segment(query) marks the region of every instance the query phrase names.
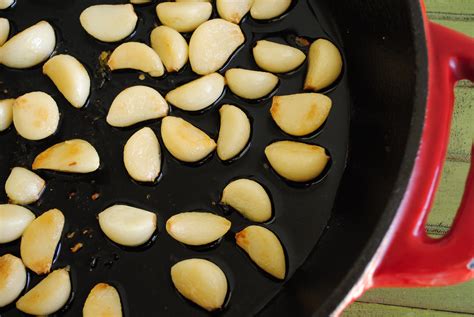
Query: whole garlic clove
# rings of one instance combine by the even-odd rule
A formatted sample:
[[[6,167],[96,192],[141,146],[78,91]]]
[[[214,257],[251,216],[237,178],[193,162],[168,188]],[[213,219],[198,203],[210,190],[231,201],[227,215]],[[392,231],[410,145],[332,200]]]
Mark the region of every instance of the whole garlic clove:
[[[28,140],[40,140],[48,137],[55,133],[59,124],[59,110],[54,98],[43,92],[37,91],[24,94],[16,99],[13,105],[13,123],[19,135]]]
[[[30,204],[37,201],[40,197],[45,187],[45,181],[40,177],[33,172],[25,168],[19,167],[14,167],[6,181],[5,186],[5,191],[10,201],[16,204],[20,204],[25,205]]]
[[[0,132],[6,130],[11,124],[13,120],[13,106],[15,99],[3,99],[5,100],[0,100]]]
[[[21,206],[10,204],[0,204],[0,243],[8,243],[20,238],[27,226],[35,219],[35,215],[29,210]],[[0,307],[2,306],[0,303]]]
[[[221,200],[221,203],[225,205],[229,205],[240,213],[246,218],[255,222],[266,222],[272,217],[272,204],[269,196],[266,190],[257,181],[242,178],[231,182],[224,188]]]
[[[179,32],[192,32],[201,24],[209,19],[212,13],[212,5],[207,2],[162,2],[157,5],[156,10],[159,19],[163,25],[168,26]]]
[[[222,67],[236,50],[240,46],[244,43],[245,38],[239,26],[222,19],[214,19],[206,22],[199,26],[192,35],[189,44],[189,58],[192,69],[195,73],[202,75],[213,73]]]
[[[220,159],[225,161],[233,158],[239,154],[245,147],[247,145],[250,138],[251,126],[250,121],[246,114],[242,110],[235,106],[231,105],[224,105],[219,109],[220,117],[220,125],[219,134],[217,142],[217,153]]]
[[[161,168],[161,154],[159,142],[155,134],[152,129],[146,127],[141,129],[132,135],[125,144],[123,156],[124,164],[127,171],[134,180],[144,182],[153,182],[159,175]]]
[[[150,36],[151,46],[157,53],[161,59],[165,67],[168,72],[177,72],[185,65],[188,60],[188,45],[185,39],[179,32],[168,26],[158,26],[152,31]]]
[[[147,73],[153,77],[161,77],[164,73],[164,67],[158,54],[150,47],[145,44],[137,42],[128,42],[120,45],[113,51],[108,61],[108,65],[111,70],[128,69],[140,70]]]
[[[128,88],[127,88],[118,94],[113,101],[106,118],[107,123],[115,127],[126,127],[143,121],[160,118],[166,116],[169,111],[169,107],[166,101],[159,92],[152,88],[145,86],[133,86]]]
[[[227,280],[223,271],[215,264],[207,260],[194,258],[181,261],[172,266],[171,271],[171,277],[174,285],[181,295],[205,309],[209,311],[213,311],[222,308],[227,292]]]
[[[258,99],[266,96],[272,92],[277,86],[279,81],[278,77],[270,73],[266,72],[236,68],[226,70],[225,77],[227,84],[232,92],[238,96],[247,99]]]
[[[299,67],[306,59],[306,55],[300,50],[291,46],[264,40],[257,41],[256,45],[253,49],[253,55],[256,62],[259,67],[267,71],[274,73],[284,73],[289,72]]]
[[[24,295],[16,302],[16,307],[21,311],[28,314],[40,316],[44,316],[49,315],[59,310],[66,304],[70,297],[71,291],[71,283],[68,270],[64,268],[53,271]]]
[[[237,245],[243,249],[249,256],[254,263],[266,272],[278,279],[284,280],[286,273],[286,265],[285,254],[281,243],[276,235],[269,230],[261,226],[251,225],[236,234],[235,238]]]
[[[114,42],[122,40],[129,36],[135,30],[138,19],[133,7],[131,4],[102,4],[91,6],[85,9],[80,16],[80,22],[85,31],[94,38],[104,42]]]
[[[105,283],[98,283],[93,287],[88,296],[84,304],[83,309],[83,317],[104,317],[108,316],[113,317],[122,317],[122,307],[120,297],[118,292],[115,287]]]
[[[326,121],[333,103],[330,98],[324,95],[315,93],[300,93],[302,94],[297,94],[282,96],[277,96],[273,97],[272,104],[270,111],[273,119],[282,130],[287,133],[294,136],[303,136],[314,132]]]
[[[325,149],[319,146],[291,141],[279,141],[269,145],[265,149],[265,154],[273,169],[281,176],[291,181],[298,182],[308,182],[318,177],[325,168],[330,158],[330,157],[326,155]]]
[[[20,249],[21,257],[25,266],[37,274],[42,274],[49,273],[51,268],[55,252],[61,237],[65,220],[64,216],[60,210],[56,209],[51,209],[32,221],[23,233],[21,240]]]
[[[1,46],[7,41],[9,33],[10,33],[10,24],[7,18],[0,18],[0,46]]]
[[[0,0],[0,10],[6,9],[13,5],[13,4],[15,0]]]
[[[11,38],[0,47],[0,63],[8,67],[20,69],[28,68],[36,65],[46,60],[52,53],[55,47],[56,43],[55,31],[49,23],[45,21],[41,21],[36,24],[22,31]]]
[[[155,213],[141,209],[125,205],[114,205],[99,213],[98,217],[100,228],[109,239],[118,244],[125,246],[137,246],[142,245],[148,241],[156,230],[157,222],[157,217]]]
[[[100,164],[100,159],[98,154],[94,147],[87,141],[79,139],[72,139],[54,145],[37,155],[32,165],[32,170],[45,169],[63,172],[78,173],[87,173],[92,172],[98,169]]]
[[[174,239],[188,245],[196,246],[208,244],[221,238],[231,228],[231,222],[225,218],[208,212],[184,212],[170,217],[166,223],[166,230]]]
[[[20,258],[18,258],[10,254],[6,254],[0,257],[0,308],[5,306],[13,302],[22,292],[26,285],[27,276],[25,268]]]
[[[63,95],[74,107],[79,108],[84,106],[88,98],[90,91],[90,78],[88,73],[84,66],[73,56],[63,54],[61,55],[57,55],[49,59],[43,66],[43,73],[51,79],[58,89]]]
[[[212,73],[187,83],[172,90],[165,97],[168,102],[183,110],[190,111],[198,111],[208,107],[217,101],[222,94],[225,86],[225,80],[223,76],[217,73]]]
[[[341,54],[336,46],[331,42],[325,39],[318,39],[310,45],[308,68],[304,86],[304,89],[317,91],[327,87],[334,83],[341,73],[343,63]]]
[[[219,16],[224,19],[235,24],[239,24],[242,18],[249,12],[254,0],[216,0],[216,5]]]
[[[163,119],[161,127],[161,133],[164,145],[173,156],[179,160],[186,162],[196,162],[202,160],[216,149],[216,143],[204,132],[188,122],[180,118],[169,116]]]
[[[292,0],[277,0],[273,1],[263,0],[255,0],[250,11],[252,18],[259,20],[267,20],[275,18],[281,15],[287,11],[291,4]]]

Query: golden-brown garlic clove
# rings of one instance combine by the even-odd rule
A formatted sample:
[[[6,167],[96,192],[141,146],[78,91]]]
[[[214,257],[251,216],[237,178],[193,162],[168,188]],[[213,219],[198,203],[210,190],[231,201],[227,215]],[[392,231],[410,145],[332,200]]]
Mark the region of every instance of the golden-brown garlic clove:
[[[308,68],[304,86],[304,89],[317,91],[327,87],[334,83],[341,73],[343,63],[341,54],[336,46],[331,42],[325,39],[318,39],[310,45]]]
[[[164,73],[164,67],[158,54],[150,47],[145,44],[137,42],[128,42],[120,45],[112,52],[107,64],[111,70],[128,69],[140,70],[147,73],[153,77],[161,77]]]
[[[220,125],[219,134],[217,142],[217,154],[221,160],[228,160],[233,158],[239,154],[245,147],[250,139],[251,127],[250,121],[246,114],[242,110],[235,106],[231,105],[224,105],[219,109],[220,117]]]
[[[165,67],[168,72],[177,72],[185,65],[188,60],[188,44],[181,34],[173,28],[163,25],[155,28],[151,33],[150,38],[151,46],[157,53],[161,59]]]
[[[208,20],[212,13],[212,5],[207,2],[162,2],[157,5],[156,10],[159,19],[163,25],[168,26],[179,32],[191,32],[204,22]]]
[[[118,291],[112,286],[108,284],[104,283],[98,283],[93,287],[88,296],[84,304],[83,309],[83,317],[122,317],[122,307],[120,297]]]
[[[265,0],[255,0],[250,11],[252,18],[259,20],[266,20],[275,18],[281,15],[287,11],[291,4],[292,0],[277,0],[273,1]]]
[[[264,70],[274,73],[284,73],[292,71],[301,65],[306,60],[306,55],[300,50],[291,46],[264,40],[257,41],[256,45],[253,49],[253,56],[258,66]]]
[[[21,206],[10,204],[0,204],[0,243],[8,243],[20,238],[27,226],[35,219],[35,215],[29,210]],[[0,307],[2,306],[0,303]]]
[[[226,71],[225,78],[228,86],[233,93],[240,97],[247,99],[259,99],[271,93],[276,87],[279,81],[278,77],[270,73],[245,69],[233,68]]]
[[[242,18],[249,12],[254,0],[216,0],[216,5],[219,16],[224,19],[235,24],[239,24]]]
[[[9,33],[10,33],[10,24],[7,18],[0,18],[0,46],[1,46],[7,41]]]
[[[18,297],[25,287],[27,279],[25,267],[20,259],[10,254],[5,254],[2,256],[0,256],[0,308],[5,306],[11,303]]]
[[[0,132],[6,130],[10,126],[13,121],[13,106],[15,99],[3,99],[5,100],[0,100]]]
[[[16,204],[26,205],[37,201],[40,197],[45,187],[45,181],[40,177],[33,172],[25,168],[19,167],[14,167],[6,181],[5,186],[5,191],[10,201]]]

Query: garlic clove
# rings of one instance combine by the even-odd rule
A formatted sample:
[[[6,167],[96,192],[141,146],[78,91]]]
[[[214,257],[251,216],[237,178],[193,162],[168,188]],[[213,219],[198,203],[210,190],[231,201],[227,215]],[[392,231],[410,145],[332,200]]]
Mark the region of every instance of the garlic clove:
[[[5,186],[5,191],[8,197],[13,203],[25,205],[30,204],[37,201],[40,197],[45,187],[45,181],[40,177],[33,172],[25,168],[19,167],[14,167],[6,181]]]
[[[141,129],[132,135],[125,144],[123,156],[124,164],[127,171],[134,180],[144,182],[153,182],[159,175],[161,168],[161,157],[160,146],[157,138],[152,129],[146,127]]]
[[[287,133],[294,136],[303,136],[314,132],[324,123],[328,116],[332,105],[332,102],[330,98],[324,95],[315,93],[300,93],[302,94],[297,94],[282,96],[277,96],[273,97],[272,104],[270,111],[273,119],[282,130]]]
[[[0,0],[0,10],[6,9],[13,5],[13,3],[16,1],[14,0]]]
[[[2,256],[0,256],[0,308],[5,306],[13,302],[21,293],[26,286],[27,276],[26,272],[25,267],[20,259],[10,254],[5,254]]]
[[[174,285],[181,295],[205,309],[209,311],[213,311],[222,308],[228,289],[226,276],[222,270],[215,264],[207,260],[194,258],[181,261],[175,264],[171,269],[171,277]]]
[[[35,215],[29,210],[21,206],[10,204],[0,204],[0,243],[8,243],[20,238],[27,226],[35,219]],[[2,306],[0,303],[0,307]]]
[[[225,218],[208,212],[182,212],[184,213],[177,214],[168,219],[166,223],[166,230],[174,239],[188,245],[196,246],[208,244],[221,238],[231,227],[231,222]]]
[[[213,73],[223,67],[232,54],[236,51],[236,49],[244,43],[245,38],[239,26],[222,19],[212,19],[199,26],[192,35],[189,44],[189,58],[192,69],[195,73],[202,75]]]
[[[13,120],[13,106],[15,99],[3,99],[5,100],[0,100],[0,132],[6,130],[11,124]]]
[[[209,19],[212,13],[212,5],[207,2],[162,2],[157,5],[156,10],[159,19],[163,25],[170,27],[179,32],[192,32],[201,24]]]
[[[225,161],[233,158],[239,154],[246,146],[250,138],[251,126],[250,121],[246,114],[240,109],[232,105],[224,105],[219,109],[220,117],[220,123],[219,136],[217,142],[217,153],[220,159]]]
[[[216,0],[216,5],[219,16],[224,19],[235,24],[239,24],[242,18],[249,12],[254,0]]]
[[[272,204],[269,196],[266,190],[257,181],[242,178],[231,182],[224,188],[221,200],[221,204],[229,205],[240,213],[246,218],[255,222],[264,222],[269,220],[272,215]]]
[[[268,145],[265,149],[265,154],[273,169],[281,176],[291,181],[298,182],[307,182],[312,180],[319,176],[326,166],[330,158],[325,154],[325,149],[319,146],[307,144],[299,142],[289,141],[279,141]]]
[[[83,309],[83,317],[122,317],[122,307],[120,297],[118,292],[115,287],[105,283],[98,283],[93,287],[88,296],[84,304]]]
[[[147,242],[156,230],[157,218],[155,213],[125,205],[114,205],[99,213],[98,217],[100,228],[109,239],[118,244],[125,246],[138,246]]]
[[[55,252],[61,237],[65,220],[64,216],[60,210],[56,209],[51,209],[32,221],[23,233],[21,240],[20,249],[21,257],[25,266],[37,274],[42,274],[49,273],[51,268]]]
[[[223,76],[217,73],[212,73],[187,83],[172,90],[165,97],[168,102],[183,110],[190,111],[198,111],[208,107],[217,101],[222,94],[225,86],[225,80]]]
[[[292,0],[277,0],[273,1],[263,0],[255,0],[250,11],[252,18],[259,20],[267,20],[272,19],[278,17],[287,11],[291,4]]]
[[[130,3],[135,4],[145,4],[150,3],[153,1],[151,0],[130,0]]]
[[[24,30],[12,37],[0,47],[0,63],[8,67],[20,69],[28,68],[36,65],[46,60],[52,53],[55,47],[56,43],[55,31],[49,23],[45,21],[41,21],[36,24]]]
[[[84,66],[75,58],[73,56],[64,54],[62,55],[57,55],[48,60],[43,66],[43,73],[51,79],[58,89],[63,95],[74,107],[79,108],[84,106],[88,98],[90,91],[90,78],[88,73]]]
[[[185,65],[188,59],[188,45],[185,39],[179,32],[168,26],[158,26],[152,31],[150,36],[151,46],[154,49],[161,59],[165,67],[168,72],[177,72]]]
[[[0,18],[0,46],[1,46],[7,41],[9,33],[10,33],[10,24],[7,18]]]
[[[133,7],[131,4],[100,4],[88,7],[80,14],[80,23],[86,32],[93,37],[104,42],[114,42],[122,40],[129,36],[135,29],[138,19]]]
[[[256,45],[253,49],[253,55],[256,62],[259,67],[267,71],[274,73],[284,73],[289,72],[297,68],[305,61],[306,55],[300,50],[291,46],[264,40],[257,41]]]
[[[164,145],[173,156],[179,160],[186,162],[196,162],[203,159],[216,149],[216,143],[206,133],[188,122],[180,118],[169,116],[163,119],[161,127],[161,133]]]
[[[43,316],[51,314],[59,310],[66,304],[70,297],[71,291],[71,283],[68,270],[63,268],[54,271],[47,276],[31,289],[16,302],[16,307],[21,311],[28,314],[40,316]]]
[[[127,88],[118,94],[113,101],[106,118],[107,123],[115,127],[126,127],[143,121],[160,118],[166,116],[169,110],[169,107],[166,101],[158,91],[150,87],[144,86],[133,86],[128,88]]]
[[[276,235],[269,230],[261,226],[251,225],[236,234],[235,238],[237,245],[243,249],[249,256],[254,263],[266,272],[278,279],[284,280],[286,273],[286,265],[285,254],[281,243]]]
[[[108,65],[111,70],[128,69],[140,70],[149,74],[153,77],[161,77],[164,73],[164,68],[160,58],[156,52],[150,47],[145,44],[137,42],[128,42],[120,45],[113,51],[108,61]]]
[[[317,91],[327,87],[334,83],[341,73],[343,63],[341,54],[336,46],[331,42],[325,39],[318,39],[310,45],[308,68],[304,86],[304,89]]]
[[[94,147],[91,144],[84,140],[78,139],[72,139],[54,145],[44,151],[37,156],[34,161],[32,167],[33,170],[42,169],[74,173],[87,173],[92,172],[98,169],[100,164],[100,159],[98,154]]]
[[[270,73],[266,72],[236,68],[226,70],[225,77],[227,84],[232,92],[238,96],[247,99],[258,99],[266,96],[272,92],[277,86],[279,81],[278,77]]]

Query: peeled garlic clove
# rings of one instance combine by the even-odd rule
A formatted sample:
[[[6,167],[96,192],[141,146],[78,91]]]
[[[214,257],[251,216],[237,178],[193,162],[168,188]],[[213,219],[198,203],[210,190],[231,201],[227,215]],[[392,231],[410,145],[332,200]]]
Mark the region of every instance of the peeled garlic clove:
[[[189,32],[193,31],[204,22],[208,20],[212,13],[212,5],[207,2],[162,2],[157,5],[156,10],[159,19],[163,25],[168,26],[179,32]]]
[[[35,219],[35,215],[29,210],[21,206],[10,204],[0,204],[0,243],[8,243],[17,239],[20,238],[27,226]],[[2,306],[0,302],[0,307]]]
[[[13,203],[26,205],[37,201],[40,197],[45,187],[45,181],[40,177],[34,173],[25,168],[19,167],[14,167],[6,181],[5,186],[5,191],[8,197]]]
[[[8,67],[22,69],[34,66],[46,60],[52,53],[56,44],[56,39],[54,30],[48,22],[44,21],[41,21],[36,24],[26,29],[12,37],[4,44],[0,48],[0,63]]]
[[[208,244],[221,238],[231,227],[231,222],[225,218],[208,212],[185,212],[172,216],[166,223],[166,230],[174,239],[185,244],[196,246]]]
[[[255,0],[250,11],[252,18],[259,20],[266,20],[275,18],[281,15],[286,12],[290,5],[292,0],[277,0],[273,1],[265,0]]]
[[[255,222],[264,222],[269,220],[272,215],[272,205],[268,194],[261,184],[253,180],[247,179],[238,179],[230,183],[224,188],[221,201],[222,204],[228,205],[235,209],[246,218]]]
[[[266,72],[235,68],[226,70],[225,77],[226,81],[231,91],[238,96],[247,99],[259,99],[271,93],[276,87],[279,81],[278,77],[270,73]]]
[[[205,309],[209,311],[213,311],[222,308],[227,292],[227,280],[223,271],[215,264],[207,260],[194,258],[181,261],[175,264],[171,269],[171,277],[174,285],[181,295]]]
[[[249,141],[251,128],[250,121],[245,113],[240,109],[232,105],[224,105],[219,109],[220,117],[220,125],[219,136],[217,142],[217,154],[221,160],[228,160],[238,155],[242,151]]]
[[[254,0],[216,0],[217,11],[218,11],[220,17],[230,22],[234,23],[239,24],[242,18],[249,12]]]
[[[157,53],[165,66],[168,72],[177,72],[185,65],[188,59],[188,44],[182,35],[177,31],[172,28],[165,26],[159,26],[152,31],[150,36],[151,46]]]
[[[61,211],[57,209],[52,209],[44,213],[34,220],[30,224],[23,233],[20,246],[21,257],[25,266],[37,274],[42,274],[49,273],[57,246],[60,240],[64,225],[65,219]]]
[[[196,162],[201,160],[210,154],[216,147],[216,143],[204,132],[183,119],[175,117],[169,116],[163,119],[161,127],[161,133],[164,144],[168,151],[177,159],[186,162]]]
[[[15,99],[3,99],[5,100],[0,100],[0,132],[6,130],[11,124],[13,120],[13,106]]]
[[[34,160],[32,167],[33,170],[41,169],[45,169],[63,172],[80,173],[87,173],[92,172],[98,169],[100,164],[100,159],[98,154],[94,147],[91,144],[84,140],[78,139],[73,139],[71,140],[65,141],[52,146],[41,153]]]
[[[266,228],[259,226],[253,225],[247,227],[235,235],[237,245],[242,248],[257,265],[266,272],[279,279],[284,279],[286,274],[286,265],[285,254],[281,243],[275,234]]]
[[[161,167],[161,156],[159,142],[154,132],[150,128],[146,127],[133,134],[125,144],[123,157],[126,170],[134,180],[144,182],[153,182],[159,175]]]
[[[11,303],[18,297],[25,287],[27,278],[25,267],[20,259],[10,254],[6,254],[0,257],[0,307],[3,307]]]
[[[155,214],[145,210],[123,205],[114,205],[99,213],[98,217],[100,228],[108,238],[118,244],[125,246],[138,246],[143,244],[149,240],[156,229],[157,218]]]
[[[239,26],[222,19],[214,19],[204,23],[197,28],[191,37],[189,47],[189,58],[192,70],[198,74],[204,75],[212,73],[218,70],[223,66],[238,47],[244,43],[245,38]]]
[[[84,66],[75,58],[73,56],[64,54],[62,55],[57,55],[48,60],[43,66],[43,73],[51,79],[58,89],[63,95],[74,107],[79,108],[84,107],[90,92],[90,78],[88,73]]]
[[[307,135],[317,130],[325,121],[329,114],[332,104],[332,102],[330,98],[324,95],[315,93],[303,93],[301,94],[297,94],[282,96],[277,96],[273,97],[272,105],[270,110],[272,117],[279,127],[285,132],[294,136],[302,136]]]
[[[83,311],[83,317],[104,317],[108,316],[113,317],[122,317],[122,307],[120,297],[118,291],[114,287],[109,285],[105,283],[98,283],[93,287],[88,296],[84,304]]]
[[[0,0],[0,9],[6,9],[11,6],[14,2],[14,0]]]
[[[284,73],[292,71],[301,65],[306,58],[306,55],[298,49],[291,46],[263,40],[257,41],[256,45],[253,49],[253,55],[256,62],[259,67],[267,71],[274,73]]]
[[[180,109],[188,111],[199,111],[213,104],[221,96],[224,89],[225,83],[224,77],[217,73],[213,73],[192,81],[176,88],[168,93],[165,98],[169,102]]]
[[[154,77],[161,77],[164,73],[164,68],[160,58],[156,52],[150,47],[142,43],[136,42],[128,42],[120,45],[113,51],[108,61],[108,65],[111,70],[128,69],[133,69],[142,71],[147,73]]]
[[[291,181],[298,182],[307,182],[319,176],[326,166],[329,160],[329,156],[326,155],[324,148],[314,145],[291,141],[280,141],[271,144],[265,148],[265,154],[273,169],[281,176]]]
[[[43,316],[51,314],[59,310],[67,303],[71,293],[71,283],[68,270],[66,269],[59,269],[52,272],[24,295],[16,302],[16,307],[21,311],[28,314],[40,316]]]
[[[129,36],[135,29],[138,18],[131,4],[117,4],[113,5],[105,4],[91,6],[85,9],[80,16],[80,23],[87,33],[99,40],[105,42],[114,42],[119,41]]]
[[[145,86],[134,86],[125,89],[117,95],[113,101],[108,113],[106,120],[109,124],[115,127],[126,127],[146,120],[157,119],[165,116],[168,114],[169,108],[168,104],[158,91],[152,88]]]
[[[9,21],[5,18],[0,18],[0,46],[1,46],[5,43],[8,38],[8,37],[10,30],[10,26]]]
[[[342,70],[343,63],[341,54],[336,46],[326,39],[319,39],[311,44],[309,52],[309,59],[307,75],[305,80],[304,89],[317,91],[330,86],[339,76]]]

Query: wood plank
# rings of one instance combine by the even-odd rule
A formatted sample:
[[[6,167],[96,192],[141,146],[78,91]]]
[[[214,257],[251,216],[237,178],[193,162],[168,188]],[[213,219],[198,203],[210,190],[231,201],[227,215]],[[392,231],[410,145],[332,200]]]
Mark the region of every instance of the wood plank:
[[[356,302],[350,306],[351,309],[345,311],[342,315],[342,317],[463,317],[470,316],[465,314],[442,311],[427,310],[421,309],[416,309],[404,307],[400,307],[388,305],[375,304],[369,303],[362,303]]]
[[[425,0],[426,7],[428,13],[440,13],[444,14],[448,13],[455,14],[474,14],[474,1],[470,0]]]

